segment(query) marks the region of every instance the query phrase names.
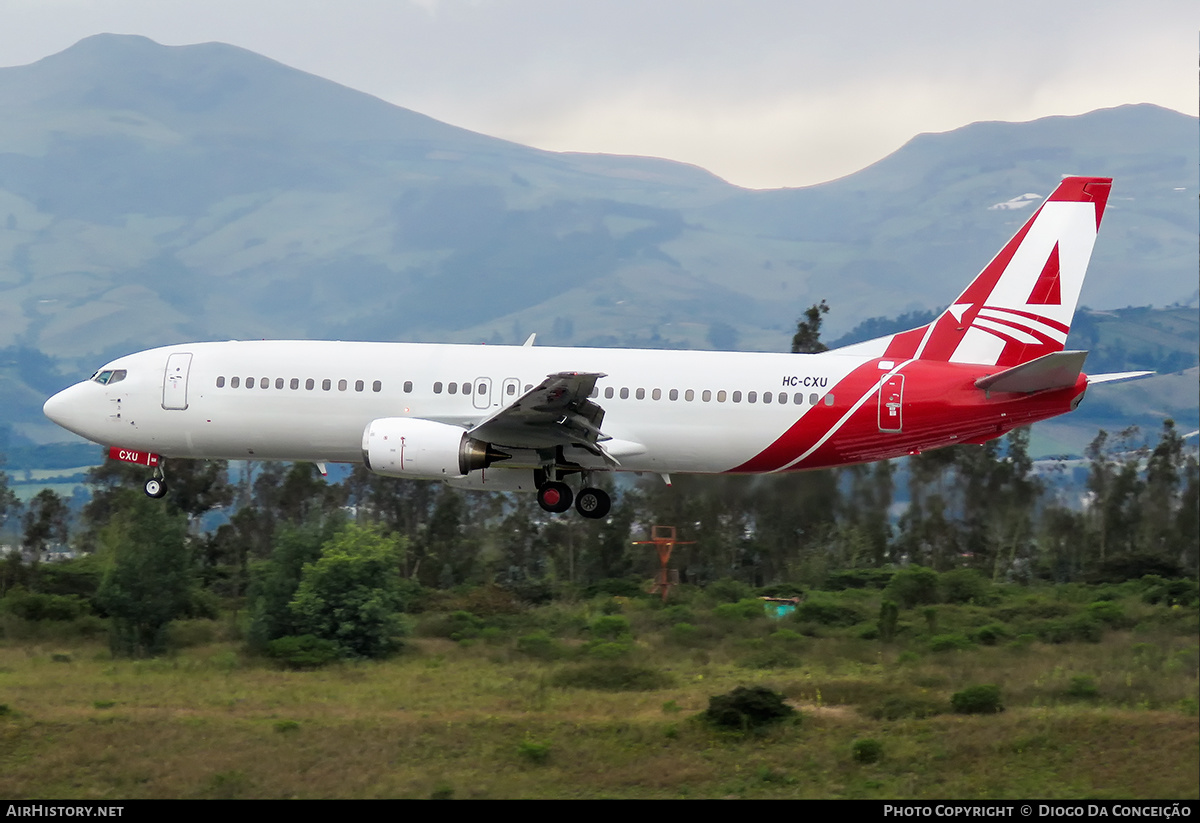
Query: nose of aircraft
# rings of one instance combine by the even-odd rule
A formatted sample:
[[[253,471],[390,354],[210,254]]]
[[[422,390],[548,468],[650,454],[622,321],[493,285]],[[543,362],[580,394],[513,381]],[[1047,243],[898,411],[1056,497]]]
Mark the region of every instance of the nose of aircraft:
[[[71,386],[50,397],[43,406],[45,416],[63,428],[88,438],[89,416],[85,395],[89,385],[85,383],[79,383]]]

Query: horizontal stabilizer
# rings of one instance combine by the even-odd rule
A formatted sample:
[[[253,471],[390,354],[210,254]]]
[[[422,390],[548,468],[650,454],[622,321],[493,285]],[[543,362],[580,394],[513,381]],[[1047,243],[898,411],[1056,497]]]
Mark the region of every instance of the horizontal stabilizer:
[[[1132,371],[1130,372],[1111,373],[1094,375],[1088,375],[1088,380],[1089,384],[1096,384],[1134,379],[1157,373],[1153,371]]]
[[[1052,389],[1067,388],[1076,384],[1087,355],[1087,351],[1062,351],[1051,353],[992,375],[986,376],[975,381],[977,388],[992,392],[1011,392],[1028,393]]]

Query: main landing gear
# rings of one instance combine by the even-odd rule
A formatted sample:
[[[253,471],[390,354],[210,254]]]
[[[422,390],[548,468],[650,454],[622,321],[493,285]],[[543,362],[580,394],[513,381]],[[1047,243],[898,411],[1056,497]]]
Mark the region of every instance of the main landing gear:
[[[154,499],[159,499],[165,496],[167,492],[167,485],[162,467],[161,468],[161,461],[159,466],[155,467],[154,474],[151,478],[146,481],[144,485],[144,491],[147,496]]]
[[[543,510],[553,513],[562,513],[570,510],[573,500],[577,512],[585,518],[594,519],[605,518],[611,509],[611,498],[606,492],[600,489],[587,486],[574,495],[570,486],[560,480],[546,480],[539,485],[537,492],[537,500]],[[584,483],[589,481],[585,474]]]

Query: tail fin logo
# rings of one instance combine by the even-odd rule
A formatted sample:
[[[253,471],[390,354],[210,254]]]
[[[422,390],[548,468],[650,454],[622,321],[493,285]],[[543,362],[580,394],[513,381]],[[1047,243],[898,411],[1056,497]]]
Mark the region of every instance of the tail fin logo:
[[[912,355],[923,359],[1011,367],[1063,349],[1112,182],[1105,178],[1066,178],[1049,198],[943,314],[927,327],[897,336],[893,343],[897,350],[920,334],[920,341]]]

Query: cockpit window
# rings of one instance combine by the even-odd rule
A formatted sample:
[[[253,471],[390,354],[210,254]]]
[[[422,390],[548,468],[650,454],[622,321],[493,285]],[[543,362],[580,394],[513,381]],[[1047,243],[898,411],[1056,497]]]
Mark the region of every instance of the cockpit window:
[[[118,382],[126,378],[127,370],[100,370],[93,376],[92,380],[103,385],[107,385]]]

